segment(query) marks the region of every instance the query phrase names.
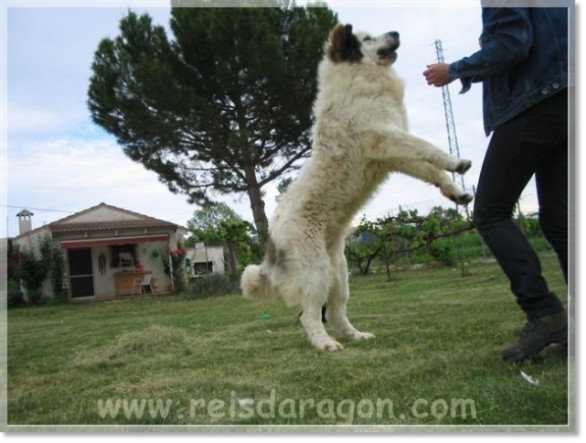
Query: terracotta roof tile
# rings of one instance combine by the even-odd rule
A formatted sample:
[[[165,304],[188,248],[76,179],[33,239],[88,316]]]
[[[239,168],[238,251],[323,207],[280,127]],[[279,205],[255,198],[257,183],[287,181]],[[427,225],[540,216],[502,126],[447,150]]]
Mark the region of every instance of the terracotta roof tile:
[[[98,231],[124,229],[135,229],[158,228],[175,228],[178,226],[172,223],[154,219],[148,220],[136,220],[114,221],[94,222],[72,223],[53,223],[49,225],[52,232],[69,232],[92,231]]]

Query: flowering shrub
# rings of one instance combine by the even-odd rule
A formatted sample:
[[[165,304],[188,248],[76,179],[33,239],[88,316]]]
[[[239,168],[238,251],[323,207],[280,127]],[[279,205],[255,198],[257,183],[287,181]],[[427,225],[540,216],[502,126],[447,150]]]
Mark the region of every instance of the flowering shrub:
[[[185,250],[182,245],[178,245],[176,249],[168,248],[168,257],[161,255],[164,265],[165,273],[172,278],[174,290],[176,292],[182,292],[185,288],[185,277],[184,262]]]
[[[27,290],[27,295],[30,302],[34,304],[39,304],[41,301],[41,294],[40,289],[48,273],[48,266],[43,260],[37,259],[34,253],[25,253],[20,260],[20,276],[24,286]]]
[[[32,304],[40,304],[45,302],[49,299],[43,299],[41,289],[44,281],[48,278],[53,292],[53,301],[63,301],[67,299],[63,280],[65,267],[64,257],[60,249],[54,246],[50,237],[45,237],[40,244],[40,258],[32,251],[22,251],[10,241],[7,256],[7,274],[11,295],[14,299],[9,301],[9,305],[16,306],[22,303],[22,294],[20,290],[21,283],[26,290],[28,302]]]
[[[24,253],[17,247],[19,246],[14,246],[13,242],[9,238],[8,242],[7,261],[7,279],[16,281],[20,280],[20,264],[22,257],[23,259]]]
[[[45,263],[47,268],[47,272],[53,292],[54,302],[63,302],[67,301],[67,295],[64,282],[65,274],[65,259],[62,250],[54,244],[51,238],[47,236],[43,240],[40,246],[40,250],[42,258]]]

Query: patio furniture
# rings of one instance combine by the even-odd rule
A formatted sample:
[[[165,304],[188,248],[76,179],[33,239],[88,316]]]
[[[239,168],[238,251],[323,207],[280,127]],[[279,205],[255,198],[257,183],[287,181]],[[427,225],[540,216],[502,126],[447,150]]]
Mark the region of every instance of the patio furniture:
[[[146,287],[150,288],[150,293],[153,294],[154,292],[153,286],[151,284],[152,273],[147,273],[139,277],[135,277],[133,280],[132,295],[135,295],[135,291],[138,287],[139,294],[144,294],[145,288]]]

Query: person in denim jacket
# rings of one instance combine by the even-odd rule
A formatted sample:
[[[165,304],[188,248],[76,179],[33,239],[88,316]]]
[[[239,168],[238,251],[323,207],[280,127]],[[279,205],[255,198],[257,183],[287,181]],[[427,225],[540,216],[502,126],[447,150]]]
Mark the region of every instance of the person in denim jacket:
[[[501,352],[504,361],[517,362],[534,356],[553,343],[562,343],[558,348],[567,350],[567,314],[560,300],[549,288],[543,276],[539,259],[527,239],[512,219],[514,208],[529,180],[535,175],[539,206],[539,221],[544,234],[556,252],[567,283],[568,265],[568,8],[526,7],[506,7],[507,1],[482,1],[483,30],[479,41],[481,50],[452,64],[439,63],[427,66],[423,74],[430,85],[442,87],[459,78],[463,94],[476,82],[482,82],[484,126],[486,135],[492,134],[482,167],[475,198],[473,221],[509,280],[517,302],[526,315],[527,323],[519,339]]]

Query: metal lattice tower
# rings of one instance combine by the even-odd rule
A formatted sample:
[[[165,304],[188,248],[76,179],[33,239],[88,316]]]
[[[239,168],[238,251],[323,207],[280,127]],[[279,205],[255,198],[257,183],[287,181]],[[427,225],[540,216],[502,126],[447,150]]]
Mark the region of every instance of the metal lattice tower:
[[[446,126],[447,130],[450,154],[451,154],[460,158],[460,154],[459,149],[451,101],[448,85],[442,87],[443,102],[445,113]],[[443,49],[441,40],[435,40],[435,45],[437,57],[439,63],[444,63]],[[463,175],[458,174],[459,182],[463,190],[466,190]],[[452,176],[455,182],[456,180],[456,174],[452,172]]]

